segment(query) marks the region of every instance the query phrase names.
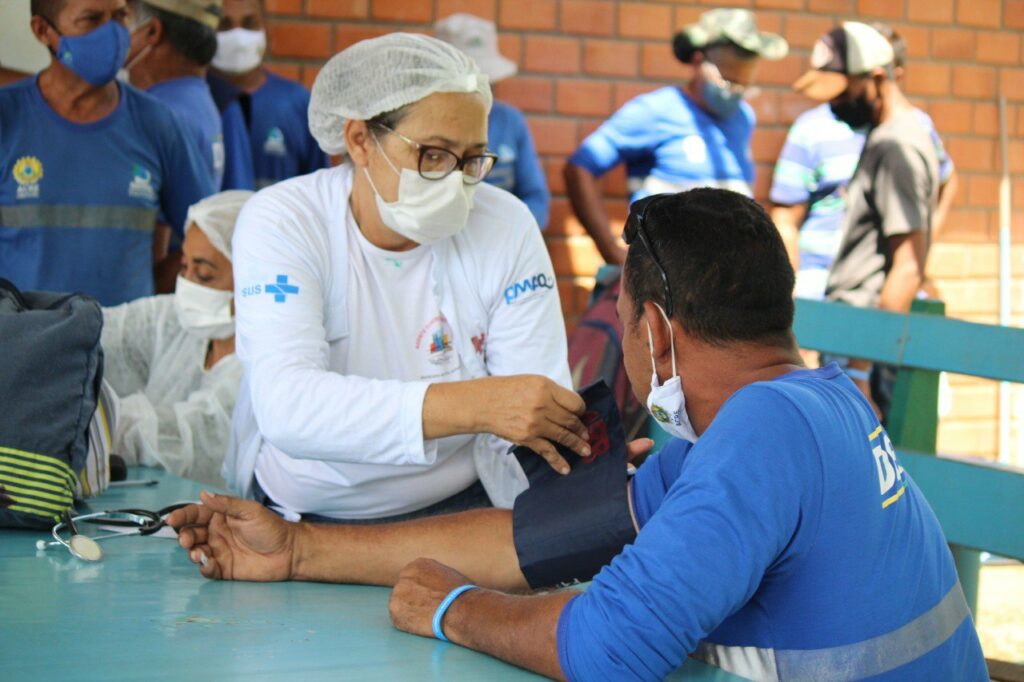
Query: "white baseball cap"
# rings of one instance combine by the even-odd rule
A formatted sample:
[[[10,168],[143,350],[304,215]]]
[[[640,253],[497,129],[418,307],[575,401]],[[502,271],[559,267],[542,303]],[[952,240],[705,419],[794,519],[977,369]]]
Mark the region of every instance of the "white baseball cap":
[[[459,49],[474,60],[481,72],[487,75],[492,83],[512,76],[517,73],[517,65],[512,61],[502,56],[498,50],[496,26],[493,22],[465,13],[456,13],[438,21],[435,25],[435,36]]]
[[[891,44],[876,28],[860,22],[845,22],[820,38],[812,49],[811,62],[812,69],[800,77],[792,86],[795,90],[814,100],[829,101],[837,97],[847,89],[850,77],[868,74],[877,68],[891,66],[894,60],[894,51]]]

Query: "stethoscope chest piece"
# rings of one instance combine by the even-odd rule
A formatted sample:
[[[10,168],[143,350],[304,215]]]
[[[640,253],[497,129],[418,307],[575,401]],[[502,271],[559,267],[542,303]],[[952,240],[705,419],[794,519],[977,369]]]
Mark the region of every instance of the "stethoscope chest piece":
[[[76,557],[82,560],[91,562],[98,561],[102,558],[102,550],[97,541],[87,536],[75,534],[71,537],[68,543],[69,551]]]

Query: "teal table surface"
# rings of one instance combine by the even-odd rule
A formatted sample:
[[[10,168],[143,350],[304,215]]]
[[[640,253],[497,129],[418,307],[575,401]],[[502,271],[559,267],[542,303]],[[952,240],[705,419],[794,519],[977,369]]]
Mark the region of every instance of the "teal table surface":
[[[36,551],[37,539],[50,539],[48,531],[0,531],[0,680],[301,680],[521,680],[541,678],[487,656],[454,645],[399,632],[392,627],[386,609],[389,588],[291,582],[271,584],[205,581],[172,539],[134,536],[100,541],[105,555],[99,563],[80,562],[62,548]],[[199,485],[161,471],[140,468],[129,471],[129,478],[159,479],[157,486],[113,489],[79,507],[81,511],[126,508],[158,509],[175,502],[198,499]],[[690,680],[731,680],[740,679],[691,659],[672,678]]]

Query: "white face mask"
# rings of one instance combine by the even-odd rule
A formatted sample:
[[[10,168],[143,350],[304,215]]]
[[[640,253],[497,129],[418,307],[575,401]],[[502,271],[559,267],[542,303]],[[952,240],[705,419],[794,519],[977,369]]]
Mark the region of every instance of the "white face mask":
[[[363,170],[374,192],[377,206],[381,219],[387,227],[406,238],[420,244],[430,244],[455,235],[465,227],[472,207],[476,185],[466,185],[463,181],[463,174],[457,170],[440,180],[426,180],[415,170],[403,168],[400,172],[390,160],[374,137],[377,145],[388,164],[399,177],[398,201],[386,203],[377,190],[365,166]]]
[[[266,48],[266,32],[240,28],[236,28],[230,30],[217,33],[218,48],[211,63],[214,68],[225,73],[236,74],[246,73],[258,67],[262,61]]]
[[[651,390],[647,399],[647,408],[662,429],[673,436],[694,443],[698,438],[686,410],[686,403],[680,376],[677,373],[674,346],[674,332],[667,316],[660,306],[657,306],[669,328],[673,377],[660,386],[653,353],[653,336],[648,322],[649,344],[651,348],[652,371]]]
[[[180,324],[190,333],[204,339],[224,339],[233,336],[235,332],[231,306],[234,292],[220,290],[194,283],[178,275],[174,301]]]

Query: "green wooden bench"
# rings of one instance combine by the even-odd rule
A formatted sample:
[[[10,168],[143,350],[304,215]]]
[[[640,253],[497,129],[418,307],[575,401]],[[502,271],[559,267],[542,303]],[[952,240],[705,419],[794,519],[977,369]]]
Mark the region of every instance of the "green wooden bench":
[[[899,367],[887,429],[903,465],[929,500],[951,545],[962,585],[972,610],[976,612],[980,550],[1024,561],[1024,470],[971,458],[944,454],[936,456],[939,375],[941,371],[1024,384],[1024,329],[970,323],[944,317],[944,305],[936,301],[916,301],[910,314],[898,314],[831,303],[798,299],[794,330],[801,347],[838,355],[862,358]],[[994,679],[1024,680],[1024,668],[990,661],[990,673]]]

